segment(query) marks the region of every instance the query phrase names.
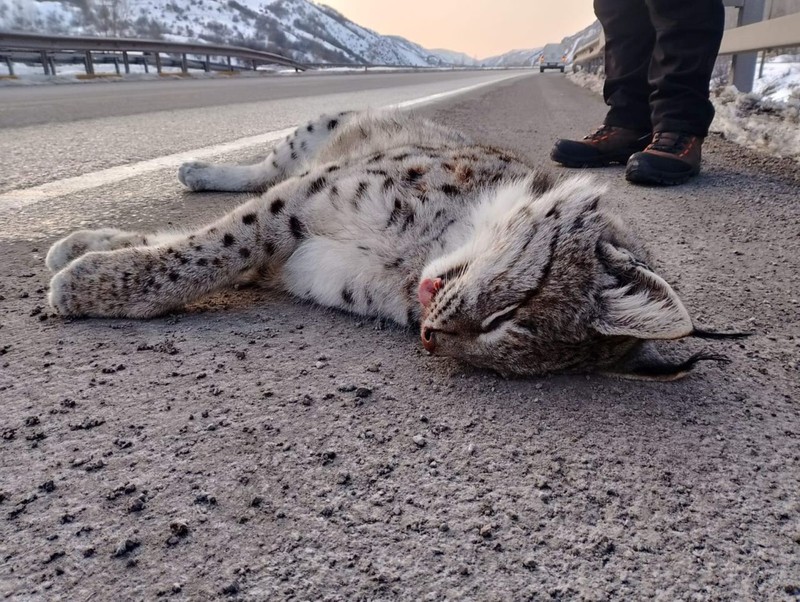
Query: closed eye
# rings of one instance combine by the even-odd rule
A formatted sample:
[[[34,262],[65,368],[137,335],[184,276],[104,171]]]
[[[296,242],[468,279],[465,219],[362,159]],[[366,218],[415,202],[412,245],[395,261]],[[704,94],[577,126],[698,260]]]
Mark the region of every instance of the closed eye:
[[[484,332],[489,332],[496,329],[509,320],[513,318],[520,304],[512,304],[488,316],[481,324],[481,330]]]

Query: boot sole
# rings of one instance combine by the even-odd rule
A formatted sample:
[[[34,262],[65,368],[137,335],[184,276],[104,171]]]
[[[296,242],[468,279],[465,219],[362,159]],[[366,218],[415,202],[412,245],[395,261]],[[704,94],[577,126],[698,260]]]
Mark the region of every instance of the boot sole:
[[[600,157],[593,159],[578,159],[553,150],[550,156],[553,161],[569,168],[593,168],[606,167],[614,165],[625,165],[630,157],[633,153],[628,154],[624,156],[620,155],[609,157]]]
[[[626,180],[632,183],[637,184],[663,186],[673,186],[682,184],[699,174],[700,169],[693,169],[687,172],[675,174],[671,174],[662,172],[658,172],[641,165],[636,159],[628,163],[625,173]]]

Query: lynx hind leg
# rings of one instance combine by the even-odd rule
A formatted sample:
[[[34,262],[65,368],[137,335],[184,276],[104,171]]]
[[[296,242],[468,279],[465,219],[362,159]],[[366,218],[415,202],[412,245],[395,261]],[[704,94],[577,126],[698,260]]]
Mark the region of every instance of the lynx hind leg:
[[[83,254],[54,275],[50,283],[50,304],[62,316],[120,317],[141,318],[153,317],[183,306],[217,289],[237,283],[254,270],[261,270],[264,278],[271,278],[271,268],[281,266],[315,230],[317,204],[307,202],[311,193],[323,207],[330,202],[330,190],[321,187],[321,169],[303,178],[290,179],[259,197],[251,199],[214,223],[191,232],[145,236],[146,244]]]
[[[178,179],[192,191],[263,192],[279,182],[300,172],[305,164],[312,160],[328,141],[335,130],[353,114],[349,111],[336,114],[323,115],[301,126],[274,147],[268,157],[259,163],[248,165],[221,164],[215,165],[196,161],[184,163],[179,170]]]
[[[138,246],[144,246],[167,243],[184,235],[178,232],[167,232],[156,234],[145,234],[109,228],[95,230],[79,230],[58,241],[51,246],[45,260],[46,265],[52,272],[58,272],[80,256],[93,251],[107,251]]]

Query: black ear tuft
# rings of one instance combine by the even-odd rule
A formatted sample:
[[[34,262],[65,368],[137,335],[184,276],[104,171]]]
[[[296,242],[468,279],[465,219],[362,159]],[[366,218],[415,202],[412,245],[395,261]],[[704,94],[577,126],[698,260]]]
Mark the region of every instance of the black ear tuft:
[[[634,371],[628,374],[632,377],[650,380],[668,381],[677,380],[691,372],[698,363],[702,361],[712,361],[724,363],[730,363],[729,358],[721,355],[716,355],[701,353],[693,355],[683,362],[673,362],[665,361],[650,364],[644,363],[636,367]]]
[[[753,335],[755,333],[745,332],[721,333],[694,328],[690,336],[703,339],[716,340],[731,340],[747,338]]]
[[[715,355],[704,353],[698,353],[681,362],[672,361],[665,358],[661,355],[652,343],[647,342],[634,349],[631,353],[608,372],[624,378],[640,380],[665,381],[673,381],[682,378],[691,372],[698,363],[704,361],[713,361],[727,363],[731,360],[721,355]]]

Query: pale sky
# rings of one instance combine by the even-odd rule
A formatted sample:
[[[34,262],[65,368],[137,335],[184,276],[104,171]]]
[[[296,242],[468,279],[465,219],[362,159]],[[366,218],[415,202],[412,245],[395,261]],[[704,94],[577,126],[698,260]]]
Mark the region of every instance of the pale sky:
[[[334,8],[353,21],[385,35],[400,35],[427,48],[444,48],[465,53],[481,59],[519,48],[535,48],[551,42],[557,42],[591,24],[595,19],[590,0],[329,0],[316,0]]]

